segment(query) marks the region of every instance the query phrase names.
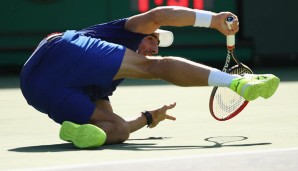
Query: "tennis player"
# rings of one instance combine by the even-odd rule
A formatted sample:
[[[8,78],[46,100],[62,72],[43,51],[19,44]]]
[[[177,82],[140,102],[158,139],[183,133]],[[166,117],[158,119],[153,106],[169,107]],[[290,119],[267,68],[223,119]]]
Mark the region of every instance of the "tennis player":
[[[115,114],[109,101],[109,97],[115,91],[117,86],[126,78],[157,79],[162,79],[179,86],[210,86],[229,87],[247,100],[251,101],[259,97],[268,98],[273,95],[279,84],[279,79],[271,74],[238,76],[240,75],[230,75],[213,68],[178,57],[165,57],[155,56],[158,52],[158,47],[166,47],[171,45],[173,41],[173,32],[158,29],[163,26],[171,26],[180,27],[184,26],[205,27],[215,29],[224,35],[236,34],[239,30],[237,16],[229,12],[216,13],[182,7],[168,6],[170,7],[158,7],[144,13],[130,17],[92,26],[81,30],[68,30],[63,33],[54,33],[43,39],[24,66],[20,78],[22,92],[28,103],[39,111],[46,114],[53,120],[62,125],[60,131],[60,139],[74,143],[77,148],[92,148],[107,144],[121,143],[128,139],[130,134],[145,126],[153,128],[160,122],[164,120],[175,120],[176,118],[168,114],[168,110],[174,108],[176,104],[169,104],[155,110],[141,112],[132,120],[125,120],[119,114]],[[227,16],[233,16],[235,20],[230,31],[225,23]]]

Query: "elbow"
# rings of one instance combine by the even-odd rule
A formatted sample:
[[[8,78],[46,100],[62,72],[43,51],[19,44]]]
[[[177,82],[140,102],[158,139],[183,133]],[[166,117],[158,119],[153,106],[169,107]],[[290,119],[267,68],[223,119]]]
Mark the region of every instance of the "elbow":
[[[165,7],[158,7],[151,9],[148,13],[149,16],[151,21],[155,23],[155,25],[162,26],[162,24],[165,17],[166,19],[167,12],[169,9]]]

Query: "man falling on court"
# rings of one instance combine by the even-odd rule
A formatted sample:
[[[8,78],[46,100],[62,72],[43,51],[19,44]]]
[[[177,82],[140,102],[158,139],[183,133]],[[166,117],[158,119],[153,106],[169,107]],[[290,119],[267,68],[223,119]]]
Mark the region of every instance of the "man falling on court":
[[[233,35],[239,31],[237,16],[229,12],[214,13],[202,10],[196,10],[184,7],[167,6],[165,7],[157,7],[147,12],[126,18],[115,20],[107,23],[99,24],[80,30],[68,30],[62,33],[54,33],[43,39],[23,67],[20,79],[22,92],[29,105],[33,106],[37,110],[48,115],[53,120],[61,125],[60,138],[73,143],[77,148],[91,148],[98,147],[104,144],[112,144],[121,143],[127,140],[130,134],[146,126],[153,128],[160,122],[164,120],[176,120],[174,116],[167,114],[169,110],[174,108],[176,104],[167,104],[155,110],[141,112],[132,120],[124,120],[120,114],[114,113],[109,98],[119,85],[125,78],[144,79],[161,79],[178,86],[217,86],[230,88],[248,101],[254,100],[260,96],[267,99],[273,95],[279,85],[279,78],[271,74],[261,75],[231,75],[214,68],[190,61],[180,57],[170,56],[166,57],[156,56],[160,47],[166,47],[171,45],[173,41],[173,32],[161,30],[161,26],[171,26],[175,27],[194,26],[197,31],[201,30],[195,27],[205,27],[215,29],[224,35]],[[230,15],[235,18],[230,30],[225,22]],[[238,90],[233,89],[238,83]]]

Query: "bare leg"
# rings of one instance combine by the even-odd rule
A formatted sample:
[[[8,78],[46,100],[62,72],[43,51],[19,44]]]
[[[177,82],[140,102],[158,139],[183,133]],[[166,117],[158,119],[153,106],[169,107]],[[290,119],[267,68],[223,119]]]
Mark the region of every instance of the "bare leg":
[[[128,123],[122,118],[118,115],[114,114],[111,106],[109,102],[104,100],[98,100],[96,103],[96,108],[92,115],[90,120],[89,122],[94,125],[95,125],[104,130],[107,136],[107,138],[105,144],[114,144],[121,143],[128,139],[130,132]]]
[[[162,79],[179,86],[208,86],[208,78],[210,71],[213,68],[200,64],[178,57],[149,57],[138,54],[128,49],[127,49],[121,66],[119,70],[114,79],[123,78],[135,78]]]
[[[148,70],[149,73],[153,75],[176,85],[183,86],[207,86],[208,84],[208,78],[211,68],[204,65],[193,62],[179,57],[166,57],[162,58],[158,58],[156,59],[152,58],[152,60],[155,60]]]
[[[147,125],[147,120],[145,116],[139,113],[137,117],[132,118],[126,121],[112,111],[112,107],[108,101],[104,100],[96,100],[96,108],[91,117],[90,123],[97,126],[105,131],[107,138],[104,144],[114,144],[121,143],[125,141],[129,138],[130,133],[134,132],[142,128]],[[168,105],[163,105],[162,107],[155,110],[149,111],[152,115],[152,123],[149,128],[155,127],[160,122],[164,120],[175,120],[176,118],[168,114],[167,115],[167,111],[175,107],[176,103]]]

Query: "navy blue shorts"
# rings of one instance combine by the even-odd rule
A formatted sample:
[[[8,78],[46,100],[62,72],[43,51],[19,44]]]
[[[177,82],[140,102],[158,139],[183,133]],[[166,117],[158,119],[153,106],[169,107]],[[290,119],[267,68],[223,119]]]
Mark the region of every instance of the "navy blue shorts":
[[[95,108],[95,104],[91,100],[89,96],[84,93],[84,87],[90,85],[96,85],[104,89],[110,86],[116,73],[119,69],[123,59],[126,48],[121,45],[110,43],[99,39],[88,37],[74,31],[67,31],[61,38],[57,38],[51,42],[42,41],[41,44],[24,65],[20,78],[22,92],[28,103],[40,112],[45,113],[56,122],[61,124],[64,121],[71,121],[80,124],[88,123]]]

